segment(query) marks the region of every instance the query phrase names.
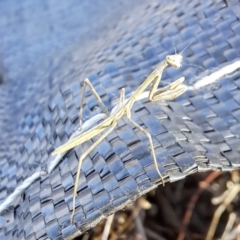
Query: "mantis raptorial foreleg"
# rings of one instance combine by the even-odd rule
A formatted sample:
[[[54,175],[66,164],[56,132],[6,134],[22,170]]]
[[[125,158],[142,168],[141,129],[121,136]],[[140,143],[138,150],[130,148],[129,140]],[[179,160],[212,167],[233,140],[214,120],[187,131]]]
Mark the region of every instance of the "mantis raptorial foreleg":
[[[104,104],[102,100],[95,89],[91,83],[88,78],[86,78],[83,83],[81,103],[79,113],[80,129],[82,128],[82,114],[84,102],[85,96],[86,87],[87,85],[92,92],[96,98],[102,110],[109,118],[110,114],[107,108]]]
[[[159,76],[154,79],[149,94],[149,100],[153,102],[155,101],[164,100],[172,100],[184,93],[186,90],[186,86],[180,84],[182,84],[184,80],[184,77],[178,79],[172,83],[162,88],[158,88],[159,80],[160,82]]]
[[[153,93],[151,101],[168,100],[172,100],[176,98],[182,94],[186,91],[186,86],[180,84],[182,84],[184,80],[184,77],[182,77],[170,84],[165,87],[158,89]]]

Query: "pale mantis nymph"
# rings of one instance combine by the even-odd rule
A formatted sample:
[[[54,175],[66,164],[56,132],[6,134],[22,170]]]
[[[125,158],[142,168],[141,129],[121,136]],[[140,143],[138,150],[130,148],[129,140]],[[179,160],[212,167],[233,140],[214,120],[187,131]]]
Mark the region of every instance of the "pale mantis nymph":
[[[151,136],[149,132],[142,127],[137,123],[131,119],[131,109],[133,105],[138,98],[152,82],[148,97],[149,101],[170,100],[175,99],[186,91],[188,87],[181,85],[185,78],[180,78],[174,82],[163,88],[158,88],[161,78],[163,70],[169,65],[177,68],[181,67],[182,58],[182,54],[176,54],[174,55],[168,55],[164,61],[160,63],[157,67],[128,99],[125,99],[125,89],[121,88],[119,103],[116,111],[110,114],[96,91],[89,80],[85,79],[82,92],[82,100],[80,110],[80,120],[82,117],[82,112],[85,89],[88,85],[97,99],[101,107],[108,117],[98,125],[83,133],[79,136],[62,145],[55,150],[52,154],[53,155],[59,154],[67,151],[84,142],[89,140],[100,133],[107,129],[99,138],[99,139],[90,146],[89,149],[82,154],[79,160],[77,172],[75,180],[74,190],[73,195],[73,209],[71,219],[71,223],[74,217],[75,209],[75,199],[77,195],[77,190],[80,174],[82,163],[86,156],[99,144],[105,139],[110,132],[114,130],[119,120],[125,115],[131,124],[142,132],[149,139],[151,152],[156,169],[156,170],[164,186],[164,180],[158,168],[158,165]]]

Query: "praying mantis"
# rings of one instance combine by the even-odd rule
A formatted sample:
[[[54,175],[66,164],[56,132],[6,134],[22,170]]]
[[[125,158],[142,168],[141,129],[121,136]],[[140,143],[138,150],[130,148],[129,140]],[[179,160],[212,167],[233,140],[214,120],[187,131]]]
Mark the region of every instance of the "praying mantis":
[[[182,53],[178,54],[175,53],[174,55],[170,55],[166,56],[165,60],[161,62],[151,74],[147,78],[128,99],[125,99],[125,90],[123,87],[120,91],[120,95],[119,102],[115,111],[111,115],[108,111],[107,108],[102,101],[97,92],[92,85],[89,79],[85,79],[84,82],[82,92],[82,98],[79,117],[80,117],[80,125],[83,123],[81,122],[82,116],[82,111],[83,107],[85,90],[87,85],[89,87],[95,96],[100,105],[100,106],[107,116],[102,122],[73,139],[57,148],[52,152],[52,155],[63,153],[89,140],[95,136],[103,132],[101,136],[80,156],[75,180],[73,195],[73,208],[71,218],[71,223],[73,222],[73,218],[75,213],[75,201],[77,194],[77,190],[80,174],[82,163],[88,154],[99,144],[113,131],[117,124],[120,119],[125,115],[131,124],[144,134],[148,139],[150,144],[151,154],[153,158],[154,163],[157,172],[162,181],[163,185],[165,184],[164,180],[158,168],[158,165],[154,149],[152,138],[149,132],[141,126],[138,123],[131,119],[131,109],[134,103],[138,100],[139,96],[143,93],[148,86],[151,85],[149,93],[148,98],[151,102],[162,100],[171,100],[176,98],[182,94],[187,90],[187,87],[182,84],[185,79],[184,77],[178,79],[172,83],[167,86],[162,88],[158,88],[162,75],[164,69],[169,65],[176,68],[180,68],[182,60]]]

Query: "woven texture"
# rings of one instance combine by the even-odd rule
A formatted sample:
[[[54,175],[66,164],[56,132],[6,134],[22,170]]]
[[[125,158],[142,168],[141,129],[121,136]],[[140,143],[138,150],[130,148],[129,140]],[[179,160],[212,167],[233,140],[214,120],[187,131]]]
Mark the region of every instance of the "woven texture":
[[[143,1],[129,3],[112,1],[111,5],[95,2],[95,6],[71,0],[60,4],[56,0],[46,1],[21,1],[20,5],[15,1],[0,1],[2,12],[0,19],[1,52],[0,113],[0,201],[5,199],[19,185],[36,171],[45,170],[49,162],[54,159],[49,155],[56,147],[66,142],[79,125],[78,115],[80,103],[81,81],[88,77],[109,109],[112,109],[122,87],[126,88],[127,95],[136,89],[156,66],[168,54],[174,54],[174,47],[180,52],[189,42],[194,41],[183,54],[185,64],[179,69],[167,68],[164,72],[161,87],[182,76],[186,76],[186,85],[191,86],[201,78],[239,59],[240,25],[239,15],[240,9],[238,1],[163,1],[147,3]],[[70,223],[73,186],[79,157],[98,136],[68,152],[54,171],[37,180],[16,200],[15,207],[10,207],[0,215],[0,239],[72,239],[95,225],[103,218],[132,202],[141,195],[157,187],[160,183],[149,149],[148,139],[123,118],[119,122],[115,130],[84,160],[78,188],[77,205],[73,226]],[[213,170],[229,171],[240,167],[240,72],[236,71],[230,75],[224,76],[217,82],[197,90],[189,90],[175,101],[150,103],[147,99],[135,103],[132,109],[132,118],[149,131],[152,136],[159,165],[159,169],[167,183],[177,181],[194,172]],[[100,112],[98,105],[90,91],[87,95],[83,115],[85,121]]]

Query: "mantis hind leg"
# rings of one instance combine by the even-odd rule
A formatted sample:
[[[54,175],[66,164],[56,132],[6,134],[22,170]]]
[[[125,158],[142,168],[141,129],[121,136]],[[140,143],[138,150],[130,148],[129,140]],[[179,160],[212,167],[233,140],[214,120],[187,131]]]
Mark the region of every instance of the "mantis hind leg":
[[[110,128],[98,138],[96,142],[95,142],[83,153],[79,159],[79,160],[76,177],[75,178],[74,188],[73,195],[73,204],[72,209],[73,207],[71,218],[70,220],[72,224],[73,223],[73,219],[75,212],[75,202],[77,194],[77,190],[79,181],[80,174],[82,163],[86,156],[99,144],[106,138],[115,127],[116,126],[116,122],[114,122]]]
[[[110,116],[110,114],[107,108],[104,104],[102,100],[93,86],[88,78],[86,78],[83,83],[83,87],[81,96],[82,96],[81,100],[81,104],[79,113],[80,129],[82,128],[82,113],[84,101],[85,97],[84,99],[85,94],[86,86],[88,86],[96,98],[103,112],[108,116]]]
[[[155,167],[158,174],[161,179],[163,186],[165,185],[165,181],[164,181],[163,177],[158,168],[158,165],[156,156],[154,148],[152,139],[151,134],[137,123],[131,119],[131,115],[129,111],[128,112],[127,116],[129,121],[129,122],[144,134],[145,134],[145,136],[149,139],[151,152],[154,162]]]
[[[99,144],[106,138],[115,127],[117,123],[117,119],[113,120],[113,121],[111,125],[108,130],[101,135],[98,140],[91,145],[81,156],[79,159],[75,181],[74,185],[73,198],[73,204],[72,208],[73,208],[71,217],[70,219],[71,223],[73,223],[73,219],[75,212],[75,207],[76,201],[77,191],[79,180],[82,163],[86,156]],[[125,90],[126,89],[122,88],[120,93],[120,97],[118,107],[119,109],[124,102],[125,98]],[[85,79],[84,83],[85,82],[83,90],[83,95],[85,90],[86,85],[90,84],[91,87],[89,87],[93,90],[93,94],[95,90],[88,79]],[[107,111],[108,115],[110,115],[108,111],[106,110],[105,113]],[[99,98],[99,99],[101,98],[97,95]],[[81,104],[81,108],[82,110],[82,106]],[[98,130],[101,131],[101,129]],[[82,103],[83,105],[83,100]]]

